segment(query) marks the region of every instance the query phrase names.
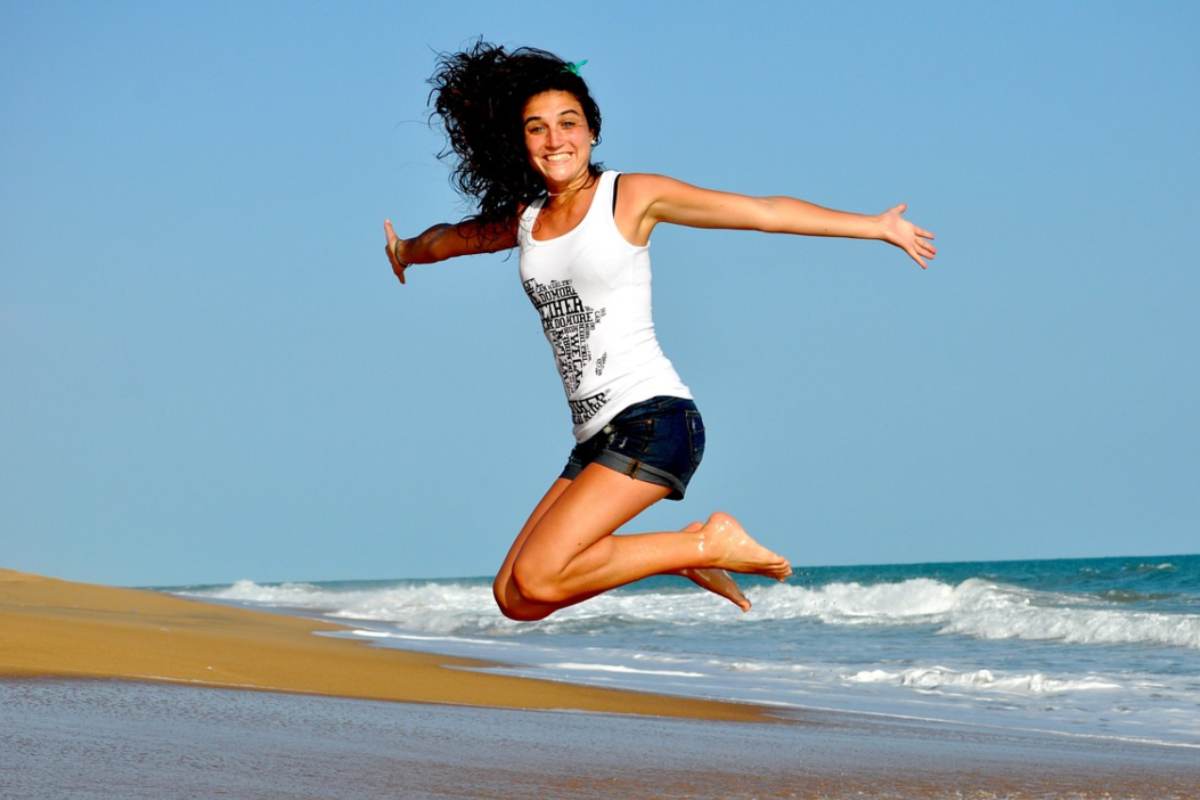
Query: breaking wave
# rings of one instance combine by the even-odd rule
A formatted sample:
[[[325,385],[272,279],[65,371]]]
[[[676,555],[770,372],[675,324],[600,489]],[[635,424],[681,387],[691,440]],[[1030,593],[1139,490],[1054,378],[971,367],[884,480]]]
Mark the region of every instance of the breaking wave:
[[[1159,613],[1129,609],[1123,602],[1096,605],[1094,599],[1031,590],[972,577],[955,585],[929,578],[916,578],[897,582],[865,585],[852,582],[809,587],[790,585],[756,586],[747,591],[755,607],[748,622],[808,620],[839,626],[933,626],[936,632],[986,639],[1049,640],[1075,644],[1148,644],[1200,649],[1200,615]],[[336,589],[303,582],[264,586],[245,579],[227,587],[188,592],[194,596],[316,611],[330,617],[391,623],[405,630],[434,634],[487,635],[600,631],[639,625],[701,625],[727,622],[735,610],[698,591],[616,592],[606,594],[537,623],[513,623],[496,610],[489,585],[483,582],[410,582],[366,588]]]
[[[784,585],[765,588],[755,607],[774,618],[813,617],[830,624],[935,624],[939,633],[965,635],[983,639],[1053,640],[1075,644],[1152,644],[1200,649],[1200,614],[1171,614],[1081,605],[1082,597],[1035,591],[975,578],[953,585],[922,577],[896,583],[865,586],[854,583],[829,585],[812,589]]]

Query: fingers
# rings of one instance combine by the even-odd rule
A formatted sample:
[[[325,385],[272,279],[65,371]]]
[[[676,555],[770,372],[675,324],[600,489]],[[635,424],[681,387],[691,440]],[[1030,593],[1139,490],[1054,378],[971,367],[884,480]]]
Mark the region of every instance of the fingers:
[[[927,260],[931,260],[936,256],[937,250],[933,246],[923,239],[915,239],[913,244],[905,250],[912,259],[923,269],[928,269]]]
[[[921,228],[906,220],[896,219],[892,223],[892,234],[888,237],[890,242],[902,248],[923,270],[928,268],[928,261],[936,257],[937,249],[930,243],[935,237],[932,232]],[[908,208],[907,203],[901,203],[887,211],[886,214],[895,214],[897,218],[904,214]]]
[[[914,226],[910,240],[903,248],[908,255],[923,269],[928,269],[927,261],[932,259],[936,256],[937,250],[926,238],[921,238],[924,232]]]
[[[394,273],[402,284],[406,284],[405,271],[408,265],[399,259],[396,253],[396,246],[399,241],[398,239],[393,239],[386,248],[387,253]]]
[[[408,265],[402,262],[397,255],[396,250],[399,240],[396,235],[390,219],[385,219],[384,226],[385,234],[387,238],[387,243],[385,246],[385,251],[394,273],[402,284],[406,284],[405,271]]]

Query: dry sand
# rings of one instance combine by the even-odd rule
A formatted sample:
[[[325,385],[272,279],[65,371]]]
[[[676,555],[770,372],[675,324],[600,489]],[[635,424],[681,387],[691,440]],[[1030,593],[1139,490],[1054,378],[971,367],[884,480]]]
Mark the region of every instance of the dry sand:
[[[770,721],[762,707],[685,699],[481,673],[453,668],[488,666],[478,661],[374,647],[367,643],[313,634],[347,629],[321,621],[193,601],[156,592],[82,584],[0,569],[0,676],[19,677],[44,676],[104,678],[177,682],[218,687],[305,693],[368,699],[529,709],[562,709],[734,721]]]

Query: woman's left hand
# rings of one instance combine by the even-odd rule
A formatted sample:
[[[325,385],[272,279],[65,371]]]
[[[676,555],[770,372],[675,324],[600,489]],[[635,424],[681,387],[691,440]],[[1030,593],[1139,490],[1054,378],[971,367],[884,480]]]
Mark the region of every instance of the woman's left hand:
[[[936,248],[930,243],[935,234],[920,228],[902,217],[907,209],[907,204],[902,203],[879,215],[880,234],[879,238],[902,249],[923,269],[927,269],[927,262],[936,256]]]
[[[390,219],[386,219],[384,225],[385,235],[387,242],[385,249],[394,272],[401,284],[405,284],[405,269],[410,265],[402,259],[402,253],[405,241],[397,237]]]

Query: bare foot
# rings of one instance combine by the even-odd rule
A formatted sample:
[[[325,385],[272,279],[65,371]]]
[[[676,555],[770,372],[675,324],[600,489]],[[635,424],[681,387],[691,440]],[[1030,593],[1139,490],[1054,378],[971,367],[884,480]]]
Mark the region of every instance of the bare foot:
[[[712,568],[685,568],[678,571],[678,574],[689,579],[702,588],[730,600],[744,612],[750,611],[751,603],[742,592],[732,577],[722,569]],[[695,533],[704,527],[700,522],[692,522],[682,530]]]
[[[783,581],[792,573],[790,565],[786,559],[761,545],[749,535],[735,518],[723,512],[713,513],[701,530],[700,550],[713,559],[715,566],[735,572],[760,574]]]

